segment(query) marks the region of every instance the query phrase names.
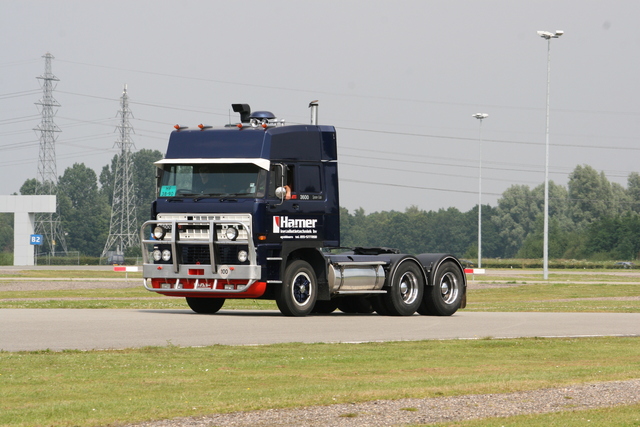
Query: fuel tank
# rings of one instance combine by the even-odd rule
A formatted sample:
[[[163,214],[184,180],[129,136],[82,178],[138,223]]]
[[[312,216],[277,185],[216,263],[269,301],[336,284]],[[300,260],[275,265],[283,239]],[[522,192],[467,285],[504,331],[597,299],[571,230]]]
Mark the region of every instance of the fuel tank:
[[[382,288],[385,282],[385,272],[382,266],[385,262],[338,262],[329,264],[328,275],[329,288],[331,293],[336,293],[342,291],[356,291],[379,290]]]

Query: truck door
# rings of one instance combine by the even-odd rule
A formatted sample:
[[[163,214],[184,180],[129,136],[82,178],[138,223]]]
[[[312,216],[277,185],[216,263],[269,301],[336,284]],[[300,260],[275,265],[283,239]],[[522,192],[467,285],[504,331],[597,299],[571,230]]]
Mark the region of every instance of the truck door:
[[[278,163],[272,165],[269,196],[271,200],[276,200],[271,205],[270,211],[273,215],[273,235],[277,241],[323,240],[324,216],[326,212],[322,188],[321,169],[319,164],[294,164]]]

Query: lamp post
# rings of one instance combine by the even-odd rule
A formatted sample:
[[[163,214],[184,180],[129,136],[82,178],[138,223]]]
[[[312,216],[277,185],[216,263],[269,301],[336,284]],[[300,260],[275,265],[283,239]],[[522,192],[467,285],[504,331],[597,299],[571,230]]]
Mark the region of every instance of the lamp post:
[[[481,247],[482,239],[482,207],[482,140],[482,136],[481,132],[482,126],[482,121],[489,115],[485,113],[476,113],[471,116],[479,120],[479,174],[478,207],[478,268],[482,268],[482,245]]]
[[[547,67],[547,82],[546,105],[546,131],[545,154],[544,211],[543,247],[543,276],[544,280],[548,280],[548,267],[549,221],[549,142],[549,99],[550,77],[550,44],[552,38],[558,38],[564,34],[562,30],[557,30],[553,33],[546,31],[537,31],[537,34],[541,37],[547,40],[548,44]]]

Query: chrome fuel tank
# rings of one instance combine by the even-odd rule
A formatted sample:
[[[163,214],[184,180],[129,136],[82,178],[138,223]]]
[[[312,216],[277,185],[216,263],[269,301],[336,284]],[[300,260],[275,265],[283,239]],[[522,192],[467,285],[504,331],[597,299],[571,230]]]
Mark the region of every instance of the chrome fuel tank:
[[[346,262],[342,263],[335,263],[329,264],[328,274],[329,288],[332,293],[343,291],[356,291],[379,290],[383,287],[385,280],[385,272],[382,266],[383,262]]]

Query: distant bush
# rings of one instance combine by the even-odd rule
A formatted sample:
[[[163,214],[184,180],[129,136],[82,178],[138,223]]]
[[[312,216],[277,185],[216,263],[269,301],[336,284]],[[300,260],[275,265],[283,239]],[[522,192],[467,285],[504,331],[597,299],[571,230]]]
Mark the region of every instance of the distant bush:
[[[0,265],[13,265],[13,253],[9,252],[4,252],[0,253]]]
[[[579,260],[549,259],[549,268],[556,269],[624,269],[637,268],[632,262],[623,262],[611,260]],[[543,269],[543,259],[483,259],[482,264],[484,268],[508,268],[531,269]]]

